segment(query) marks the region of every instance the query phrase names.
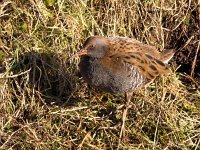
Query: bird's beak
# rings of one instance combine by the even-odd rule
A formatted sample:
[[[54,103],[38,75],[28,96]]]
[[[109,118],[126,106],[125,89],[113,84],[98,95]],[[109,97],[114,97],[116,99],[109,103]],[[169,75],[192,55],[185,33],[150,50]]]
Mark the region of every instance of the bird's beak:
[[[86,49],[82,49],[80,50],[71,56],[70,59],[74,58],[75,57],[83,55],[87,55],[88,54],[88,50]]]
[[[88,54],[88,50],[86,49],[82,49],[75,54],[79,56],[83,55],[87,55]]]

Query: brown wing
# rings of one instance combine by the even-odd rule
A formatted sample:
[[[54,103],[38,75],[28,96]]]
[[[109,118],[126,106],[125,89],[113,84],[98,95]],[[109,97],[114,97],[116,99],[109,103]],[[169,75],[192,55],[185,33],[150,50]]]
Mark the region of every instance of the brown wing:
[[[121,60],[125,63],[131,64],[132,65],[138,67],[140,71],[148,80],[152,80],[161,74],[164,74],[168,72],[169,70],[169,65],[164,63],[161,61],[151,56],[151,55],[139,52],[127,52],[129,53],[125,53],[118,55],[116,54],[112,56],[115,60],[115,58]]]
[[[162,62],[165,58],[165,56],[160,53],[155,47],[144,44],[134,39],[128,38],[120,37],[118,38],[110,38],[110,44],[111,46],[110,51],[107,55],[110,59],[112,56],[112,60],[119,60],[119,62],[122,62],[130,64],[139,68],[140,72],[149,80],[152,80],[161,74],[167,73],[169,70],[169,65]]]
[[[110,53],[114,54],[121,53],[138,52],[144,53],[157,57],[158,59],[162,56],[160,56],[160,52],[153,46],[152,46],[145,44],[144,44],[139,41],[135,39],[122,37],[116,37],[118,38],[114,37],[116,38],[110,38],[110,41],[109,42],[111,46],[111,50]]]

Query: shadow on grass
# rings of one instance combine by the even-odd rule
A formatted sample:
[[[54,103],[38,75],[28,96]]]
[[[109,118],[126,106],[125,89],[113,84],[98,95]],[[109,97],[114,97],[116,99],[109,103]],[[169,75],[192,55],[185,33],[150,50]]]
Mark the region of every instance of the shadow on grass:
[[[73,75],[77,73],[77,69],[72,64],[71,66],[69,61],[68,63],[65,58],[55,53],[44,53],[30,52],[24,54],[14,61],[14,65],[13,63],[11,70],[15,73],[13,74],[18,74],[22,72],[30,69],[29,73],[25,76],[26,75],[19,75],[16,80],[18,82],[12,82],[15,89],[17,91],[22,89],[23,90],[29,88],[29,90],[39,98],[42,98],[45,103],[47,104],[51,104],[65,106],[72,106],[76,104],[76,103],[80,101],[81,100],[77,98],[73,98],[73,93],[75,92],[76,86],[77,75]]]

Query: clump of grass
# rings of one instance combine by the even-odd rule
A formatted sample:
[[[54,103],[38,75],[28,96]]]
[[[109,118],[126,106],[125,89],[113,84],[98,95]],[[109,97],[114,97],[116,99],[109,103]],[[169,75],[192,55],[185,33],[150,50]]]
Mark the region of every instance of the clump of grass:
[[[0,74],[0,149],[68,149],[73,148],[104,149],[114,149],[118,148],[133,149],[198,149],[200,141],[199,119],[200,97],[198,86],[198,81],[184,74],[173,71],[170,75],[159,78],[146,88],[136,92],[131,102],[136,106],[129,109],[126,124],[127,133],[123,141],[118,143],[122,110],[115,110],[119,105],[124,104],[123,96],[104,93],[94,89],[88,88],[80,76],[78,70],[78,59],[69,61],[68,56],[78,50],[85,38],[90,35],[121,36],[133,37],[149,44],[154,45],[160,50],[170,46],[178,51],[173,62],[184,62],[185,57],[184,53],[188,53],[197,48],[198,39],[196,14],[198,14],[197,1],[146,1],[96,1],[53,1],[49,0],[41,1],[2,1],[0,8]],[[185,62],[189,63],[195,58],[191,54]]]

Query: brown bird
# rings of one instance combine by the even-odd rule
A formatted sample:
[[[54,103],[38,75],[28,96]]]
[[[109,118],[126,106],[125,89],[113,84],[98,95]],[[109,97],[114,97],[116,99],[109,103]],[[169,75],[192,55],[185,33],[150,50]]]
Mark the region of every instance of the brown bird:
[[[125,93],[126,103],[126,107],[123,113],[122,121],[122,125],[120,135],[120,139],[124,132],[126,115],[133,91],[141,87],[150,82],[158,76],[169,72],[169,68],[168,61],[172,58],[174,54],[174,50],[165,50],[161,52],[157,51],[155,47],[144,44],[134,39],[123,37],[109,37],[91,36],[83,43],[83,48],[73,56],[81,56],[79,67],[84,80],[89,84],[104,91],[118,94]]]

